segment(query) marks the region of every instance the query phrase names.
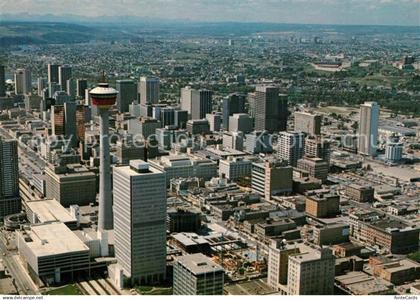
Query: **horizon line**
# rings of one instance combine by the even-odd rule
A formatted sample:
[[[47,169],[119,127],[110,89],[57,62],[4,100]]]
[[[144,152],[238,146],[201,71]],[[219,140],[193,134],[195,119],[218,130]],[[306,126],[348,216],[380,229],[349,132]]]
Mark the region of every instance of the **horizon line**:
[[[420,24],[414,24],[410,25],[406,24],[357,24],[351,23],[347,24],[327,23],[301,23],[279,22],[254,21],[220,20],[206,20],[198,21],[187,19],[176,19],[130,15],[121,15],[117,16],[113,15],[89,16],[74,14],[55,14],[51,13],[43,14],[32,14],[28,13],[14,14],[4,13],[6,14],[0,14],[0,17],[8,17],[11,19],[5,20],[0,20],[0,24],[7,22],[18,22],[23,23],[27,22],[48,23],[98,23],[106,24],[109,23],[113,23],[112,21],[102,20],[104,21],[97,20],[101,18],[123,18],[130,17],[128,18],[139,19],[136,21],[161,21],[181,23],[202,24],[221,24],[225,23],[238,24],[255,24],[278,25],[295,25],[318,26],[361,26],[368,27],[366,26],[391,27],[420,27]],[[56,20],[18,20],[19,15],[31,17],[35,18],[49,16],[57,18],[62,17],[86,19],[87,20],[66,20],[62,21]],[[120,22],[120,24],[135,23],[136,19],[132,21]],[[95,20],[88,20],[93,19]]]

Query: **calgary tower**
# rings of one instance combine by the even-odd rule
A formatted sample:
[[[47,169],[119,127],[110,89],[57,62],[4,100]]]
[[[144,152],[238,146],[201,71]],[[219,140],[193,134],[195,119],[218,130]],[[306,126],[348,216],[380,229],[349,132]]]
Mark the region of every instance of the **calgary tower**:
[[[90,93],[92,104],[98,108],[100,119],[100,175],[99,198],[98,229],[100,231],[109,230],[113,228],[113,219],[112,204],[111,185],[110,162],[109,123],[109,108],[115,104],[118,91],[111,87],[110,87],[108,83],[99,83],[98,86],[91,90]]]

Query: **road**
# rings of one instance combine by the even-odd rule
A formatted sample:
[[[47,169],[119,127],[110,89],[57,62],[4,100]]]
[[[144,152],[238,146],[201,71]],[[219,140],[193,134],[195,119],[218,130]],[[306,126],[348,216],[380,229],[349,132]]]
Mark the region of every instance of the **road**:
[[[2,236],[0,239],[0,248],[2,253],[5,253],[5,255],[2,255],[3,262],[12,278],[14,279],[20,295],[38,295],[40,294],[37,287],[28,274],[21,263],[20,263],[18,255],[13,253],[8,250],[3,238]]]

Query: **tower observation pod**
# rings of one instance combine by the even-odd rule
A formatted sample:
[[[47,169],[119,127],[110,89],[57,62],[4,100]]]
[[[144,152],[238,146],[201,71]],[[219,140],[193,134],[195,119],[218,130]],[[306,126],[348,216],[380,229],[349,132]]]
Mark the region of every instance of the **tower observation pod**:
[[[98,86],[91,90],[90,93],[92,104],[98,108],[100,120],[100,175],[99,198],[98,227],[98,231],[101,231],[113,229],[112,197],[111,190],[110,158],[109,127],[109,109],[115,104],[118,91],[111,87],[110,87],[108,83],[99,83]]]

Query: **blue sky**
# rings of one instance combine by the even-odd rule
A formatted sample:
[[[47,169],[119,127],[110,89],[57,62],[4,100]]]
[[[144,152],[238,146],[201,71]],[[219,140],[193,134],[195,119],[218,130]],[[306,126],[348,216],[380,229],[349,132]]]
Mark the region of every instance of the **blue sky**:
[[[0,0],[0,12],[12,14],[28,13],[37,15],[50,14],[58,15],[67,14],[72,14],[84,16],[122,16],[127,15],[165,19],[170,19],[198,21],[238,21],[261,22],[290,23],[341,24],[409,25],[415,25],[420,26],[420,0],[65,0]]]

